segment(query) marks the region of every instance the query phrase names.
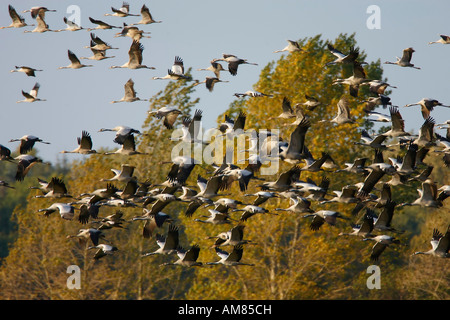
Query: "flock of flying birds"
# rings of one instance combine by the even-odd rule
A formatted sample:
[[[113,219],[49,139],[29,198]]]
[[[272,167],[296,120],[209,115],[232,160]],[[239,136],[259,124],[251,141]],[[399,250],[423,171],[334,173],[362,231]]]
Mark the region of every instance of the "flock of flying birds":
[[[210,177],[197,176],[198,189],[186,185],[191,172],[198,163],[189,157],[181,156],[172,160],[166,181],[158,184],[138,180],[135,176],[135,167],[127,164],[111,170],[114,176],[101,179],[107,186],[75,196],[69,193],[63,180],[54,176],[49,182],[38,179],[39,185],[34,187],[43,193],[35,198],[54,198],[55,202],[50,207],[38,210],[46,216],[58,211],[62,219],[75,220],[87,227],[67,238],[77,238],[89,249],[97,249],[94,259],[114,254],[118,249],[106,236],[109,229],[124,228],[124,224],[143,220],[142,237],[155,238],[159,249],[142,254],[142,258],[158,254],[177,254],[180,259],[163,265],[195,266],[220,264],[227,265],[253,265],[241,261],[245,245],[255,242],[244,237],[245,224],[256,214],[277,215],[279,211],[285,211],[310,220],[310,230],[319,231],[324,225],[335,226],[340,219],[358,221],[351,224],[352,231],[341,235],[350,235],[376,243],[370,250],[370,259],[377,261],[384,250],[391,245],[400,243],[395,234],[404,232],[395,228],[394,212],[397,208],[410,205],[434,208],[442,207],[450,192],[449,185],[438,186],[430,177],[433,167],[427,164],[426,157],[442,156],[441,165],[448,168],[450,164],[450,120],[437,125],[431,114],[434,108],[446,106],[434,99],[425,99],[407,106],[420,105],[424,122],[417,136],[405,131],[405,124],[399,110],[384,93],[391,84],[375,79],[367,79],[363,62],[358,61],[359,49],[353,47],[347,55],[327,43],[330,56],[336,57],[324,66],[349,64],[353,66],[353,75],[346,79],[336,79],[333,85],[347,85],[349,95],[357,98],[360,86],[368,86],[373,96],[367,101],[365,110],[370,121],[390,123],[392,128],[385,133],[374,136],[363,130],[358,145],[373,149],[374,159],[359,158],[341,168],[327,152],[316,160],[307,147],[307,133],[312,124],[305,110],[312,111],[325,103],[306,95],[307,102],[293,105],[286,96],[281,103],[281,113],[275,118],[293,122],[289,141],[285,141],[268,132],[258,132],[250,138],[248,165],[242,168],[228,160],[231,150],[227,150],[222,163],[215,165]],[[208,208],[209,215],[193,219],[197,222],[226,226],[226,231],[208,237],[220,260],[204,263],[197,261],[201,247],[196,244],[187,249],[181,245],[175,218],[162,211],[173,202],[186,204],[184,215],[191,218],[199,208]],[[143,64],[141,38],[148,36],[136,26],[160,22],[153,19],[147,7],[143,4],[140,15],[142,20],[132,25],[123,24],[122,30],[114,36],[130,37],[129,61],[120,66],[110,68],[155,69]],[[19,141],[19,155],[13,158],[9,148],[0,145],[0,160],[12,162],[17,168],[15,179],[19,182],[24,180],[31,168],[42,161],[29,153],[36,143],[50,143],[32,135],[27,135],[9,142]],[[257,65],[230,54],[223,54],[222,58],[211,60],[211,66],[203,69],[214,74],[203,81],[194,80],[196,85],[203,83],[210,92],[219,81],[221,72],[228,72],[235,77],[241,64]],[[111,129],[103,128],[98,132],[115,131],[115,141],[121,148],[104,154],[121,154],[129,156],[142,153],[136,150],[135,135],[143,134],[138,130],[123,125]],[[24,32],[75,31],[85,29],[64,17],[68,29],[50,30],[45,21],[45,13],[55,11],[44,7],[34,7],[27,11],[36,22],[35,30]],[[449,259],[450,231],[449,225],[443,235],[437,228],[433,231],[430,250],[413,254],[427,254]],[[194,116],[182,118],[183,142],[206,145],[198,136],[203,111],[196,110]],[[422,185],[415,202],[398,204],[392,198],[391,187],[410,184],[418,180]],[[225,115],[225,121],[217,128],[228,139],[233,139],[246,132],[245,124],[246,116],[242,111],[235,120]],[[290,169],[280,173],[274,181],[268,182],[258,176],[259,169],[268,161],[283,161],[293,165]],[[356,121],[351,115],[348,98],[344,95],[337,104],[337,115],[332,119],[319,122],[338,126]],[[167,130],[173,129],[182,112],[173,106],[149,112],[160,120]],[[105,52],[113,47],[91,32],[90,48],[94,56],[82,59],[99,60],[110,58]],[[357,176],[362,182],[345,186],[340,190],[329,190],[330,180],[328,175],[341,173]],[[177,56],[167,74],[153,79],[192,80],[184,71],[183,60]],[[94,150],[90,133],[83,130],[76,149],[62,153],[101,154]],[[349,204],[351,213],[347,214],[329,209],[314,210],[311,204],[320,205],[334,202]],[[396,62],[385,62],[403,67],[420,68],[411,63],[414,48],[407,48]],[[230,189],[236,182],[245,198],[252,200],[247,203],[226,197],[222,192]],[[131,79],[125,84],[125,95],[114,103],[140,100],[133,89],[134,83]],[[3,28],[19,28],[29,26],[10,4],[11,25]],[[284,199],[290,205],[272,212],[262,206],[273,198]],[[288,40],[288,44],[284,49],[273,51],[291,54],[306,54],[296,41]],[[60,68],[77,69],[87,67],[70,49],[67,54],[71,64]],[[122,7],[104,15],[117,17],[140,16],[130,13],[128,4],[124,2]],[[320,182],[300,179],[301,172],[327,172]],[[255,91],[234,94],[239,98],[264,99],[273,96]],[[29,93],[23,91],[24,102],[44,101],[38,98],[39,82]],[[88,19],[97,26],[86,31],[121,28],[93,18]],[[41,70],[26,66],[18,66],[11,72],[22,72],[33,78]],[[402,157],[384,159],[383,151],[394,148],[405,151]],[[129,219],[123,215],[127,207],[142,208],[143,214]],[[105,217],[98,216],[102,207],[116,207],[116,212]],[[448,129],[445,138],[434,131],[436,126]],[[259,181],[254,187],[261,190],[254,193],[246,193],[253,181]],[[389,107],[390,114],[375,112],[377,106]],[[442,36],[438,43],[449,44],[449,37]],[[14,188],[5,181],[0,181],[0,186]],[[161,235],[165,223],[169,225],[165,235]],[[242,212],[239,218],[232,216],[236,212]],[[124,185],[121,190],[115,183]],[[386,144],[391,139],[397,143]]]

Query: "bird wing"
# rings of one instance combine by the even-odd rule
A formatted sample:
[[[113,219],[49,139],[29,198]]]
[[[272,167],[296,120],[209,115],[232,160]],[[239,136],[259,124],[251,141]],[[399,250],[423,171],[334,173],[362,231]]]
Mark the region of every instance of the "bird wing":
[[[239,129],[244,130],[245,123],[246,119],[246,114],[244,112],[240,112],[237,118],[234,123],[233,128],[234,131],[239,130]]]
[[[134,89],[134,81],[130,78],[126,83],[124,86],[125,94],[125,96],[130,97],[136,97],[136,91]]]
[[[360,195],[368,195],[373,189],[378,182],[385,174],[386,173],[382,170],[378,169],[373,169],[369,175],[368,175],[364,181],[364,182],[363,186],[360,191]]]
[[[373,261],[378,261],[379,257],[384,250],[386,249],[387,245],[380,242],[378,242],[372,247],[371,256],[370,254],[370,259]]]
[[[238,262],[241,260],[243,253],[243,246],[241,245],[237,245],[239,246],[234,246],[234,247],[231,253],[228,255],[227,260],[231,261],[235,261]]]
[[[286,97],[284,97],[283,100],[282,104],[282,108],[283,112],[291,114],[293,114],[293,110],[291,106],[290,100]]]
[[[340,58],[340,59],[345,57],[345,55],[334,47],[333,45],[329,44],[327,44],[328,50],[334,55],[338,58]]]
[[[289,144],[287,151],[287,154],[294,153],[302,153],[304,150],[304,144],[306,133],[309,128],[311,125],[309,120],[305,118],[297,125],[297,126],[295,130],[291,133]]]
[[[168,233],[166,238],[165,241],[164,247],[167,249],[174,249],[174,250],[178,247],[179,243],[179,228],[176,226],[170,223]]]
[[[81,138],[77,138],[78,142],[78,143],[82,149],[84,149],[91,150],[93,145],[91,136],[90,135],[87,131],[82,131],[82,136]]]
[[[200,131],[200,125],[203,111],[198,109],[197,109],[192,120],[189,125],[189,132],[191,136],[191,139],[197,139]]]
[[[74,53],[70,50],[68,50],[68,56],[70,61],[74,64],[80,64],[80,61]]]
[[[401,115],[397,107],[390,107],[390,111],[392,127],[394,129],[400,130],[404,130],[405,126],[405,124],[404,120]]]
[[[80,212],[78,216],[78,221],[82,224],[87,224],[89,220],[90,214],[87,205],[84,204],[80,206]],[[98,241],[96,244],[93,240],[94,245],[98,245]],[[91,238],[92,240],[92,235]]]
[[[223,260],[227,259],[229,257],[229,253],[217,247],[215,247],[216,254]]]
[[[184,73],[184,66],[182,58],[178,56],[176,56],[174,62],[171,69],[172,71],[173,72],[178,75],[183,75]]]
[[[143,60],[142,56],[142,52],[144,48],[142,44],[139,42],[135,40],[133,40],[128,53],[129,55],[129,60],[130,64],[141,64]]]
[[[31,98],[35,98],[37,97],[40,86],[40,84],[39,83],[35,83],[34,87],[32,89],[29,94],[33,97]]]
[[[443,234],[440,239],[436,249],[445,253],[449,253],[450,245],[450,224],[444,236]]]
[[[168,129],[172,129],[173,127],[173,125],[177,118],[179,113],[175,112],[171,112],[164,117],[163,125]]]
[[[322,225],[324,224],[325,220],[324,218],[316,214],[315,214],[311,222],[310,227],[311,230],[315,231],[319,230]]]
[[[231,234],[230,239],[239,241],[243,239],[243,233],[245,226],[243,225],[237,225],[231,229]]]
[[[200,248],[199,246],[195,244],[190,249],[186,251],[182,259],[185,261],[195,261],[197,260],[199,256]]]
[[[353,76],[356,78],[366,78],[366,74],[364,69],[360,62],[354,61],[353,64]]]
[[[434,138],[434,132],[435,120],[431,117],[427,117],[425,121],[421,127],[419,133],[419,138],[423,139],[429,142],[432,142]]]
[[[14,7],[10,5],[8,7],[9,14],[11,18],[13,21],[17,21],[24,22],[24,18],[17,14],[17,13]]]
[[[406,62],[410,62],[410,61],[412,57],[412,48],[406,48],[408,49],[404,49],[403,52],[401,60]]]

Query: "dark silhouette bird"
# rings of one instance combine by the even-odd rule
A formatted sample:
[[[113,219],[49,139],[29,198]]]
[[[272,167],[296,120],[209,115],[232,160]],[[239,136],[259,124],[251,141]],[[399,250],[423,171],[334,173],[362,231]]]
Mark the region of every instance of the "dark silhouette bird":
[[[256,63],[252,63],[247,61],[247,59],[242,59],[237,57],[237,56],[230,54],[224,54],[223,53],[222,58],[214,59],[213,61],[215,62],[220,61],[224,61],[228,63],[228,69],[231,75],[235,76],[237,75],[238,67],[239,65],[246,64],[253,65],[257,65]]]
[[[31,151],[35,145],[36,141],[37,142],[45,144],[50,144],[50,142],[47,142],[38,137],[31,135],[24,135],[24,136],[18,139],[12,139],[8,142],[13,142],[20,141],[20,143],[19,150],[20,154],[25,154]]]

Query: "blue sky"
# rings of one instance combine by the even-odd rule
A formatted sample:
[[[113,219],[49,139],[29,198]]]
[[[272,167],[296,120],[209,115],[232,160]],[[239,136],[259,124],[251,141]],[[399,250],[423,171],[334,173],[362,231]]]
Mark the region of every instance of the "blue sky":
[[[195,69],[208,67],[210,59],[221,57],[222,53],[229,53],[259,64],[241,66],[236,77],[223,73],[222,78],[231,82],[217,84],[211,93],[203,86],[199,86],[194,96],[200,98],[199,108],[203,110],[203,128],[214,127],[217,115],[223,112],[235,98],[233,93],[251,90],[262,68],[270,62],[278,59],[281,54],[272,52],[285,47],[287,39],[295,40],[321,34],[323,39],[333,40],[341,33],[355,34],[359,47],[366,52],[368,61],[395,61],[395,56],[401,56],[403,48],[412,47],[416,50],[412,62],[423,69],[418,70],[390,65],[384,65],[384,76],[396,87],[390,96],[394,105],[400,106],[418,101],[425,97],[435,98],[445,104],[450,104],[450,45],[427,43],[438,39],[440,34],[450,34],[448,22],[449,1],[408,1],[404,0],[386,1],[331,1],[255,0],[241,1],[229,0],[225,2],[200,0],[196,1],[173,0],[135,1],[129,0],[131,13],[138,13],[145,2],[155,19],[164,21],[158,24],[139,26],[145,31],[151,32],[151,39],[141,39],[144,46],[144,63],[157,69],[150,70],[108,69],[112,65],[120,65],[128,61],[129,38],[113,38],[118,29],[93,31],[96,35],[119,49],[106,52],[116,58],[99,61],[88,61],[95,67],[76,70],[58,70],[58,67],[68,65],[67,49],[79,56],[91,56],[91,51],[83,47],[89,45],[90,34],[86,31],[51,33],[22,33],[34,27],[0,30],[0,73],[2,104],[2,125],[0,131],[0,143],[15,151],[18,143],[7,143],[10,139],[29,134],[35,135],[52,144],[37,146],[39,156],[48,161],[54,161],[58,158],[75,159],[76,155],[60,155],[60,151],[73,149],[77,146],[76,139],[84,129],[91,133],[95,148],[106,147],[116,148],[112,133],[98,133],[99,128],[126,125],[139,129],[147,115],[148,102],[109,104],[123,96],[123,85],[131,77],[140,98],[150,98],[168,83],[163,80],[152,80],[152,76],[164,76],[177,54],[182,57],[186,68],[192,67],[194,79],[202,80],[211,73]],[[104,13],[111,13],[111,6],[119,8],[123,1],[94,1],[80,0],[37,1],[11,0],[0,5],[0,26],[9,25],[8,4],[13,5],[29,24],[35,23],[28,13],[21,12],[34,6],[44,6],[58,11],[46,13],[46,21],[52,30],[66,28],[62,18],[71,14],[66,12],[69,6],[76,5],[80,8],[81,25],[86,28],[95,26],[87,18],[92,17],[119,26],[139,21],[140,17],[105,17]],[[405,121],[407,130],[417,131],[423,122],[418,106],[400,110]],[[15,103],[22,99],[21,90],[29,91],[37,81],[41,84],[39,97],[48,101],[31,103]],[[371,14],[366,12],[370,4],[380,7],[380,29],[369,29],[365,23]],[[34,78],[18,73],[9,73],[16,65],[25,65],[45,70]],[[438,123],[450,119],[450,109],[438,107],[431,113]]]

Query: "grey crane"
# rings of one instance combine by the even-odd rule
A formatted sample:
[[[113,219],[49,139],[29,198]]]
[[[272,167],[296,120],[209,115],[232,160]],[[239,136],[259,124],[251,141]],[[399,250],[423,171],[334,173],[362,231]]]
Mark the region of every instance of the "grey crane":
[[[141,69],[155,69],[154,67],[150,67],[142,64],[143,60],[143,56],[142,55],[144,48],[142,44],[137,41],[133,40],[133,41],[128,52],[129,58],[128,62],[120,66],[116,66],[114,65],[109,68],[113,69],[118,68]]]
[[[45,32],[56,31],[54,30],[49,29],[49,25],[45,22],[45,12],[47,12],[43,9],[38,9],[40,10],[36,11],[36,15],[35,18],[37,23],[36,27],[32,30],[31,31],[27,30],[24,31],[24,33],[43,33]],[[33,15],[33,11],[31,11],[32,13],[32,17]]]
[[[113,14],[107,13],[103,15],[107,16],[126,17],[131,16],[138,16],[140,15],[130,13],[130,7],[129,3],[125,2],[123,2],[121,7],[119,9],[112,7],[111,6],[112,13]]]
[[[168,129],[173,129],[173,125],[177,118],[182,112],[178,109],[175,107],[161,107],[161,108],[155,111],[149,111],[148,113],[154,116],[159,119],[163,119],[163,125]]]
[[[394,214],[395,209],[397,205],[398,204],[394,201],[390,200],[389,199],[383,207],[381,212],[378,216],[374,215],[374,230],[384,231],[388,231],[398,233],[403,233],[403,231],[399,230],[395,229],[397,228],[392,227],[392,221]]]
[[[421,105],[421,112],[424,119],[430,118],[430,114],[433,109],[438,106],[449,108],[450,108],[450,106],[442,104],[442,103],[435,99],[431,98],[424,98],[419,101],[415,103],[407,104],[403,107],[409,107],[417,105]]]
[[[119,154],[128,156],[137,155],[144,155],[148,154],[145,152],[141,152],[136,149],[136,143],[134,134],[129,134],[119,143],[121,146],[120,148],[116,150],[111,152],[106,152],[102,154],[107,155]]]
[[[399,244],[400,242],[401,241],[392,236],[388,235],[376,235],[378,236],[374,236],[368,237],[363,239],[363,241],[371,240],[376,242],[371,251],[370,260],[374,262],[378,261],[380,256],[390,244]]]
[[[14,158],[15,162],[17,162],[17,169],[15,177],[16,182],[17,181],[23,181],[25,177],[31,169],[33,167],[38,163],[43,163],[42,159],[36,157],[29,154],[22,154]]]
[[[337,219],[342,219],[347,220],[348,218],[344,216],[339,212],[330,210],[319,210],[319,211],[308,214],[303,216],[304,218],[313,217],[309,227],[311,230],[315,231],[319,230],[321,226],[325,223],[326,223],[331,226],[335,226],[337,222]]]
[[[43,195],[36,195],[35,198],[57,198],[72,197],[68,192],[67,188],[63,180],[59,178],[56,177],[52,177],[50,181],[41,190],[45,191]],[[42,179],[38,182],[43,183]],[[29,187],[32,188],[37,188],[35,187]]]
[[[223,61],[228,63],[228,69],[231,75],[236,76],[237,74],[238,69],[239,65],[243,64],[254,65],[258,65],[258,64],[246,61],[248,60],[246,59],[239,58],[235,55],[229,54],[222,54],[222,58],[215,59],[213,60],[214,62],[219,61]]]
[[[194,221],[198,222],[211,224],[215,225],[230,224],[235,220],[231,218],[230,217],[228,213],[226,213],[220,212],[214,209],[207,209],[210,214],[209,216],[201,216],[207,220],[198,219],[194,219]],[[187,214],[185,215],[189,216],[193,214],[189,213],[189,215]]]
[[[258,206],[262,204],[268,200],[272,198],[278,198],[278,195],[274,192],[264,191],[260,191],[253,194],[244,194],[244,196],[256,196],[256,198],[253,202],[252,204],[256,206]]]
[[[389,122],[391,121],[391,117],[390,115],[382,114],[382,113],[366,109],[364,109],[364,112],[369,116],[375,117],[373,118],[368,118],[367,120],[375,122]]]
[[[101,20],[95,19],[91,17],[89,17],[89,21],[92,23],[98,25],[94,28],[88,28],[87,31],[98,30],[104,30],[111,29],[115,28],[120,29],[120,27],[111,25]]]
[[[8,141],[11,142],[15,142],[19,141],[20,143],[19,150],[20,154],[25,154],[31,151],[37,142],[45,144],[50,144],[50,142],[45,141],[38,137],[33,135],[25,135],[18,139],[12,139]]]
[[[280,159],[289,163],[297,164],[300,161],[306,158],[305,148],[306,150],[305,142],[306,134],[311,125],[310,121],[308,119],[304,118],[297,126],[291,134],[289,142],[288,147],[282,150],[278,155]]]
[[[338,102],[337,105],[337,114],[333,119],[329,120],[323,119],[319,121],[319,123],[328,122],[334,123],[338,125],[340,125],[350,123],[355,123],[356,121],[351,117],[348,98],[346,96],[342,96]]]
[[[37,19],[38,15],[42,13],[44,16],[45,14],[45,12],[56,12],[56,10],[52,9],[48,9],[47,7],[37,6],[28,9],[21,12],[24,13],[30,12],[31,16],[33,19]]]
[[[107,56],[106,54],[106,50],[102,50],[94,48],[96,44],[91,40],[91,44],[90,49],[92,51],[93,55],[89,57],[81,57],[78,59],[94,60],[99,61],[111,58],[115,58],[115,56]]]
[[[312,111],[319,106],[322,105],[322,101],[321,103],[317,98],[307,94],[305,94],[305,97],[306,101],[301,103],[296,104],[294,107],[299,107],[297,106],[301,105],[305,106],[308,111]]]
[[[366,100],[362,101],[363,102],[366,104],[365,107],[365,109],[370,110],[374,110],[377,106],[381,106],[385,109],[386,109],[388,105],[392,105],[391,98],[385,95],[381,94],[377,94],[377,96],[375,97],[370,97]]]
[[[291,105],[290,99],[286,97],[284,97],[282,101],[281,108],[282,106],[282,114],[281,112],[278,116],[269,118],[269,120],[278,119],[288,119],[295,118],[296,116],[296,114],[293,109]]]
[[[148,99],[141,99],[137,97],[137,93],[134,88],[134,82],[131,78],[125,83],[124,88],[125,93],[123,97],[119,100],[116,100],[110,102],[112,103],[128,102],[143,101],[148,101]]]
[[[296,181],[300,175],[300,168],[297,166],[295,166],[290,169],[286,171],[281,173],[277,180],[272,182],[265,182],[262,184],[258,186],[262,188],[262,190],[281,191],[285,191],[291,188],[293,182],[297,182]]]
[[[141,16],[141,20],[138,22],[133,25],[144,24],[160,23],[163,21],[154,20],[147,6],[144,4],[141,8],[141,12],[140,10]]]
[[[267,94],[262,92],[251,90],[249,90],[243,93],[236,93],[233,95],[239,98],[242,97],[250,97],[254,98],[265,97],[273,97],[273,95],[271,94]]]
[[[102,132],[111,131],[116,132],[115,137],[113,141],[121,145],[130,134],[139,134],[137,135],[143,134],[137,129],[135,129],[128,126],[120,125],[113,128],[102,128],[97,132]]]
[[[68,50],[68,57],[71,62],[71,64],[67,66],[63,66],[58,68],[59,69],[78,69],[86,67],[93,67],[93,65],[88,65],[82,64],[78,58],[75,53],[70,50]]]
[[[201,197],[210,199],[219,196],[218,193],[223,187],[222,177],[220,176],[213,176],[208,179],[203,178],[202,176],[198,175],[197,178],[197,184],[200,188],[200,192],[196,195],[196,199],[197,198]]]
[[[374,137],[370,136],[370,135],[367,131],[363,129],[361,132],[361,140],[365,141],[363,142],[355,142],[355,144],[360,145],[366,146],[377,149],[384,149],[388,147],[382,143],[386,140],[387,136],[383,134],[380,134]]]
[[[16,102],[18,103],[27,102],[27,103],[31,103],[37,101],[46,101],[46,99],[43,99],[37,98],[38,93],[40,88],[40,84],[39,83],[35,83],[35,84],[28,94],[27,92],[26,92],[22,90],[22,94],[25,98],[24,100],[20,100]]]
[[[311,202],[307,199],[303,197],[299,196],[296,197],[291,197],[289,198],[290,202],[291,205],[287,208],[277,208],[274,210],[279,211],[284,211],[296,213],[311,213],[315,211],[310,208]]]
[[[90,42],[90,46],[85,46],[85,48],[92,49],[100,50],[104,51],[112,49],[119,49],[114,47],[113,47],[108,43],[104,41],[99,37],[94,34],[95,33],[90,33],[90,38],[91,38]]]
[[[144,215],[140,216],[136,216],[131,219],[131,221],[145,221],[142,232],[142,236],[145,238],[151,238],[155,229],[163,227],[164,223],[170,223],[174,220],[167,214],[163,212],[157,212],[155,213],[150,210],[143,208]]]
[[[210,236],[206,239],[217,239],[213,245],[213,247],[233,246],[249,244],[254,244],[252,240],[244,239],[244,233],[245,225],[241,224],[238,224],[226,232],[222,232],[215,236]]]
[[[292,53],[297,52],[304,52],[304,51],[300,46],[298,42],[293,40],[287,40],[288,44],[287,46],[280,50],[273,51],[275,52],[273,53],[286,52]]]
[[[221,264],[227,266],[232,266],[243,265],[254,266],[254,264],[247,263],[241,262],[241,261],[243,254],[243,246],[241,245],[237,245],[239,246],[234,246],[232,251],[229,253],[216,247],[215,250],[217,255],[221,258],[219,261],[215,262],[208,262],[205,264],[210,265],[216,265]]]
[[[353,64],[353,72],[352,76],[349,77],[344,79],[335,79],[332,84],[334,85],[338,84],[342,84],[349,85],[349,92],[351,96],[356,97],[358,96],[359,90],[360,85],[366,82],[370,82],[372,80],[366,78],[366,73],[362,65],[358,61],[354,61]]]
[[[77,31],[85,29],[73,21],[66,18],[68,17],[63,17],[63,22],[68,26],[64,29],[54,30],[58,32],[65,31]]]
[[[133,175],[135,168],[135,166],[127,164],[122,164],[121,166],[121,170],[114,169],[110,169],[114,174],[115,175],[111,178],[104,178],[99,181],[112,181],[127,182],[133,179]]]
[[[84,130],[83,129],[81,137],[77,138],[78,147],[71,151],[64,150],[59,153],[76,153],[85,155],[97,153],[96,149],[92,149],[93,145],[92,139],[90,133]]]
[[[252,205],[248,205],[241,209],[233,209],[232,211],[234,212],[243,211],[239,220],[239,221],[244,222],[248,220],[251,217],[257,214],[266,214],[276,215],[278,214],[272,213],[268,210],[259,206]]]
[[[328,50],[336,57],[335,60],[326,63],[325,66],[328,66],[338,64],[353,64],[356,59],[358,58],[359,54],[359,48],[357,48],[351,47],[348,54],[344,54],[340,51],[335,48],[332,44],[328,43],[327,46]]]
[[[42,70],[41,70],[26,66],[15,66],[15,69],[14,69],[10,71],[11,73],[16,72],[22,72],[26,74],[27,76],[31,77],[35,77],[35,72],[44,71]]]
[[[196,86],[204,83],[207,89],[211,92],[214,90],[214,87],[216,83],[223,82],[227,83],[229,81],[218,79],[220,78],[214,77],[206,77],[204,81],[195,80],[195,82],[192,86]]]
[[[168,231],[166,236],[158,234],[156,236],[156,241],[159,247],[157,250],[143,254],[142,257],[145,257],[157,254],[171,254],[176,253],[176,249],[178,248],[179,244],[179,227],[170,223]]]
[[[405,123],[399,111],[398,107],[394,106],[390,106],[391,125],[391,129],[383,133],[383,135],[390,137],[394,137],[409,136],[410,134],[406,132],[405,131]]]
[[[12,19],[12,23],[8,26],[6,26],[0,27],[0,29],[11,28],[19,28],[24,27],[29,25],[26,23],[24,18],[18,14],[14,7],[10,5],[8,5],[8,11],[11,18]]]
[[[142,30],[141,30],[137,27],[132,25],[128,25],[125,23],[123,23],[123,27],[121,31],[121,32],[115,34],[114,37],[128,37],[132,39],[132,40],[139,41],[143,38],[151,38],[150,36],[146,36],[146,34],[150,34],[150,32],[146,32]]]
[[[100,230],[93,228],[89,228],[87,229],[80,229],[76,235],[68,235],[67,238],[78,238],[80,243],[80,244],[85,245],[89,242],[91,242],[95,246],[99,244],[100,239],[104,239],[105,238],[104,233]]]
[[[386,64],[392,64],[397,65],[403,67],[410,67],[416,69],[420,69],[422,68],[418,67],[411,63],[412,56],[415,51],[412,47],[410,47],[403,50],[402,58],[396,57],[398,59],[394,62],[387,61],[383,63]]]
[[[444,193],[438,193],[437,186],[435,182],[430,179],[425,180],[427,181],[422,182],[422,188],[417,190],[420,196],[411,203],[403,203],[399,205],[400,207],[407,206],[415,206],[428,207],[437,208],[443,206],[443,201],[449,196]]]
[[[347,235],[361,237],[365,238],[370,237],[374,234],[372,234],[373,228],[373,215],[372,210],[368,209],[366,209],[367,213],[363,216],[363,220],[361,224],[351,224],[351,226],[353,230],[351,233],[347,233],[343,232],[339,233],[339,236],[349,236]]]
[[[450,37],[446,35],[441,34],[439,39],[435,41],[431,41],[427,43],[429,44],[433,44],[437,43],[444,44],[450,44]]]
[[[96,246],[92,246],[87,248],[90,249],[98,249],[95,254],[93,258],[95,260],[97,260],[106,256],[110,256],[114,254],[118,249],[117,247],[112,245],[106,244],[99,244]]]
[[[220,72],[223,71],[229,71],[223,67],[222,64],[219,63],[213,60],[211,61],[210,62],[210,66],[209,66],[206,68],[200,68],[196,70],[199,71],[212,71],[217,79],[220,79]]]
[[[185,249],[180,246],[176,249],[176,254],[178,255],[179,259],[172,263],[171,262],[167,262],[160,265],[161,266],[175,265],[179,265],[185,267],[203,266],[202,262],[198,262],[197,260],[199,256],[200,249],[199,245],[195,244],[188,250]]]
[[[432,238],[430,242],[432,248],[429,250],[424,252],[418,251],[413,254],[414,255],[422,254],[435,256],[441,258],[450,258],[450,252],[449,254],[450,246],[450,225],[449,225],[444,235],[437,228],[433,229],[433,233]]]
[[[154,79],[166,79],[173,80],[190,79],[190,77],[184,74],[184,63],[182,58],[178,56],[175,56],[174,62],[170,70],[169,68],[168,71],[167,75],[160,77],[156,76],[152,78]]]
[[[38,212],[44,212],[44,216],[48,216],[52,213],[59,211],[60,217],[66,220],[72,220],[74,217],[75,208],[72,204],[64,203],[57,202],[55,203],[54,203],[48,207],[43,209],[39,209]]]
[[[338,169],[334,172],[347,172],[359,174],[361,173],[365,173],[367,172],[366,163],[368,159],[369,158],[364,157],[362,158],[356,158],[353,163],[345,163],[345,165],[346,167],[342,169]]]
[[[369,86],[369,90],[370,92],[378,95],[379,94],[384,94],[385,91],[388,87],[393,88],[398,88],[395,86],[393,86],[386,82],[382,80],[378,80],[377,79],[362,83],[361,86],[365,86],[365,85]]]
[[[328,200],[327,200],[320,202],[320,204],[333,203],[331,202],[348,203],[355,203],[359,201],[357,197],[356,198],[357,188],[352,185],[343,186],[341,190],[335,190],[332,192],[336,194],[336,196]]]

